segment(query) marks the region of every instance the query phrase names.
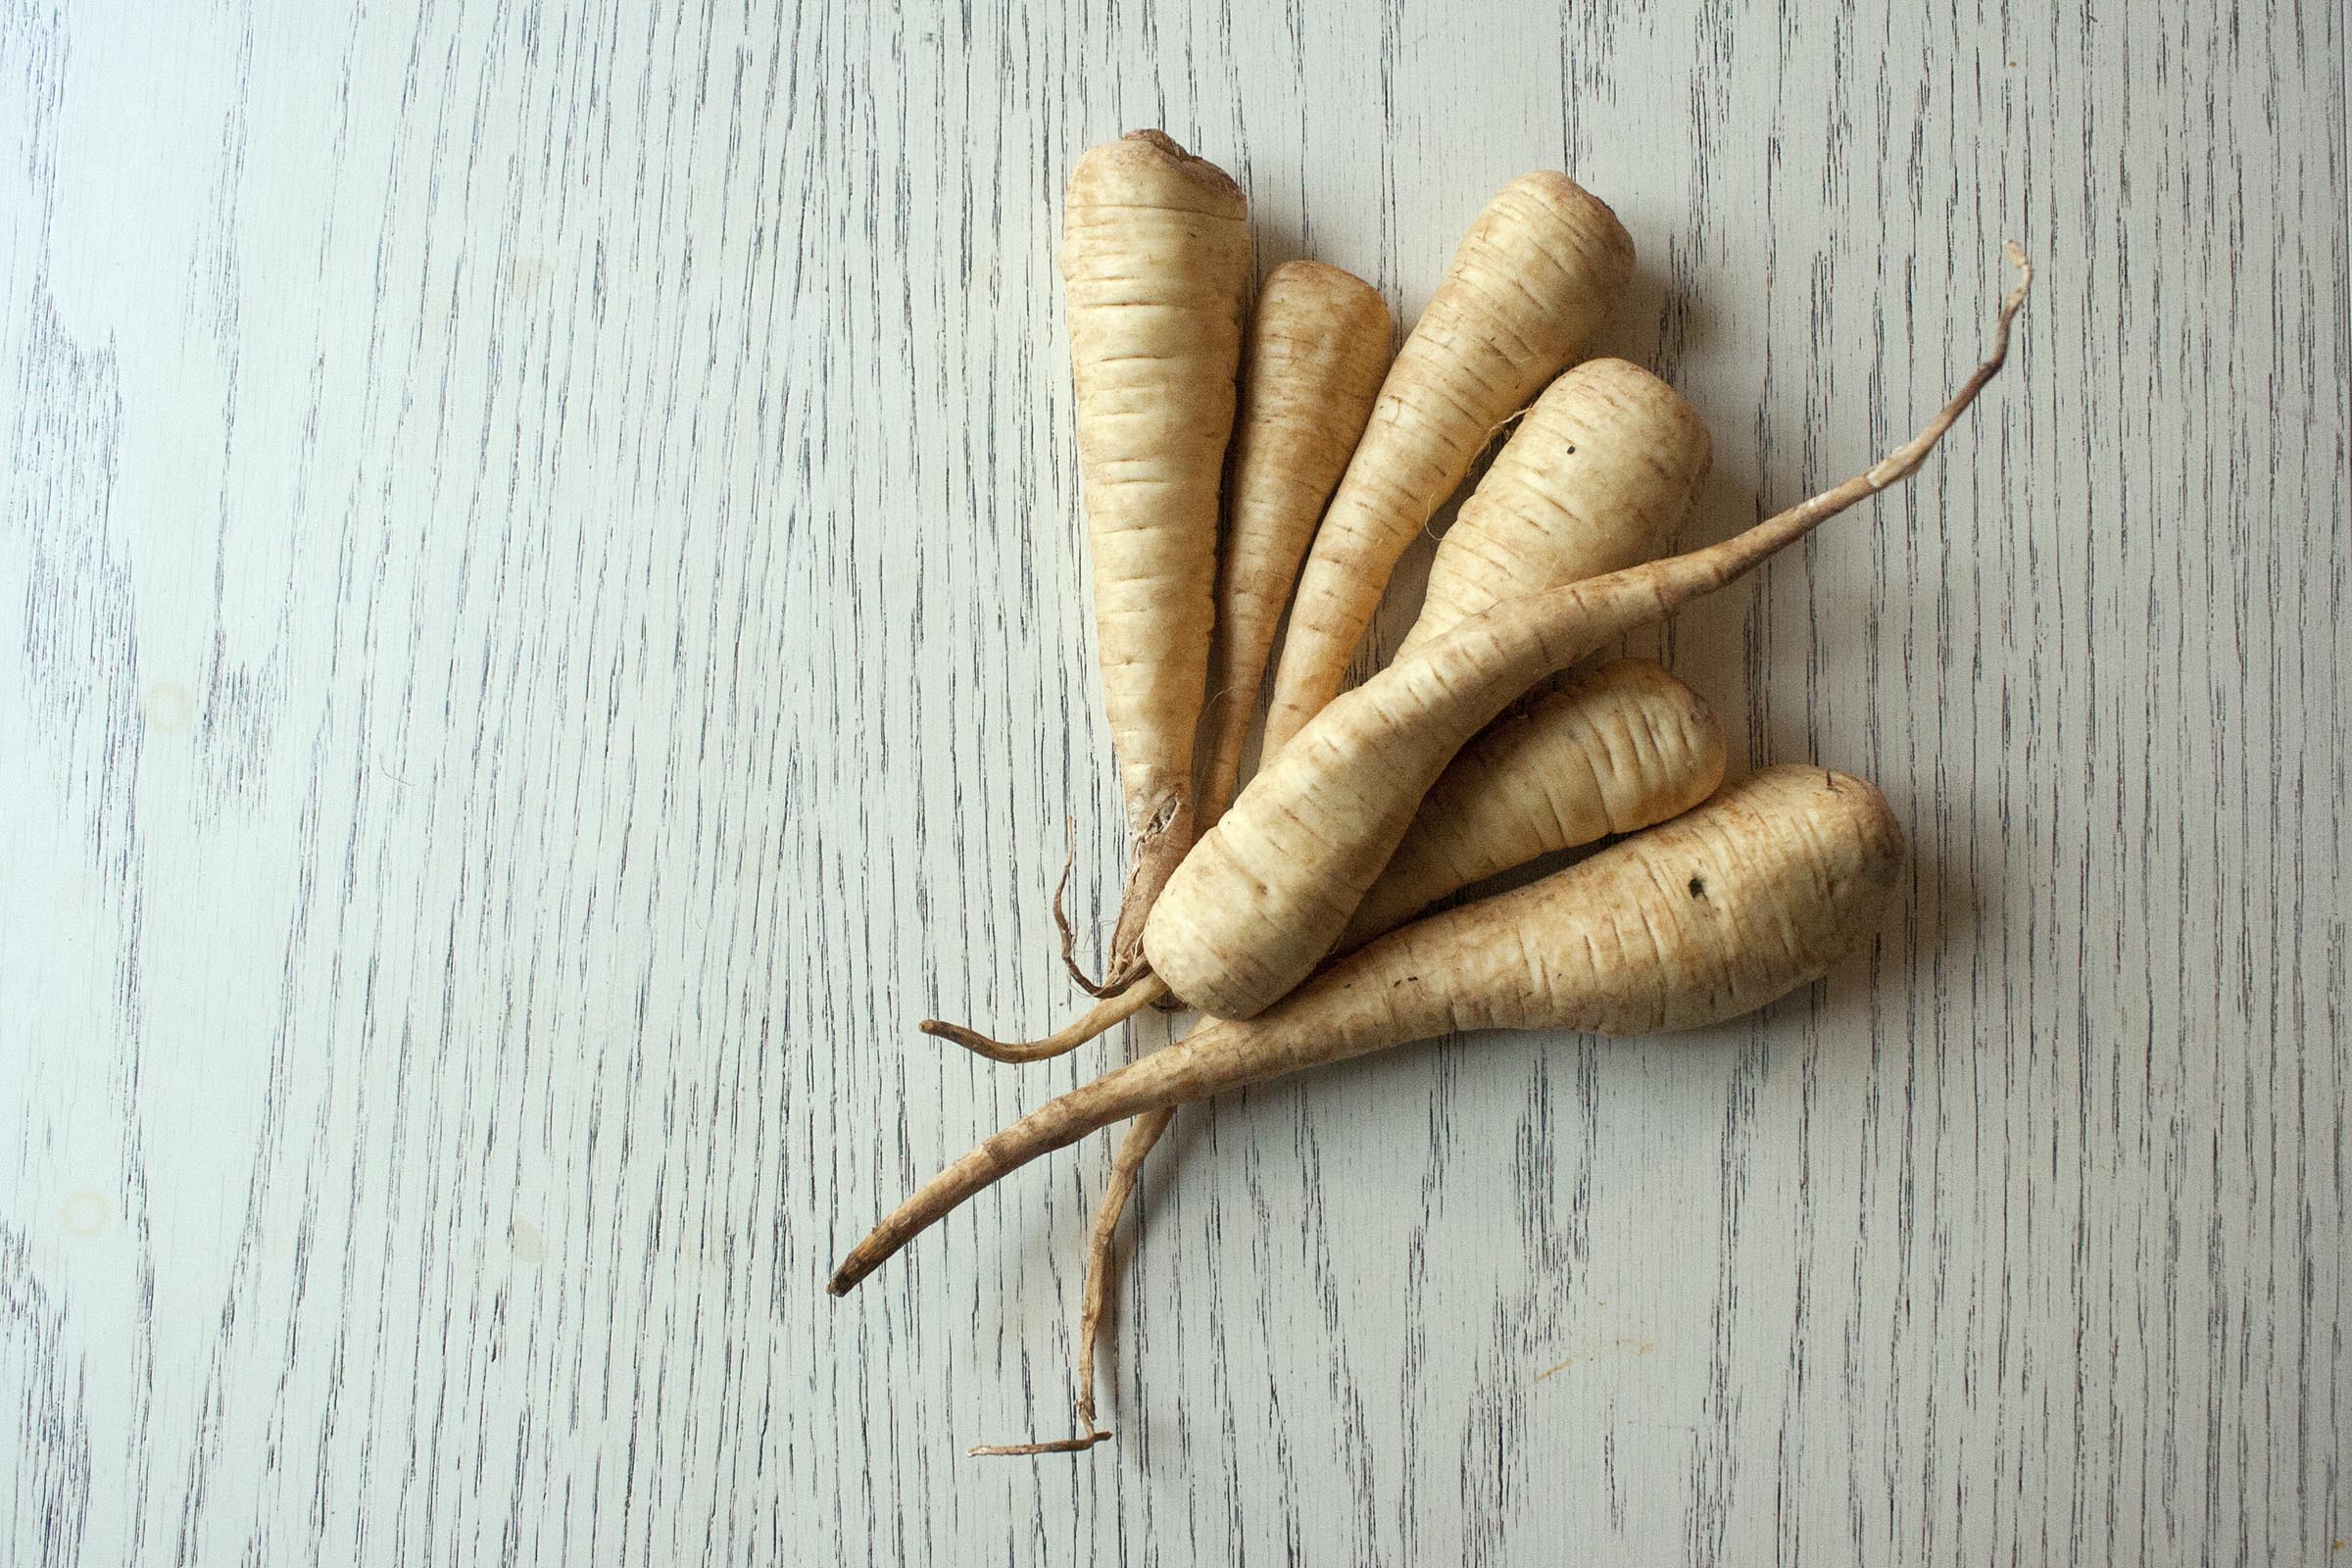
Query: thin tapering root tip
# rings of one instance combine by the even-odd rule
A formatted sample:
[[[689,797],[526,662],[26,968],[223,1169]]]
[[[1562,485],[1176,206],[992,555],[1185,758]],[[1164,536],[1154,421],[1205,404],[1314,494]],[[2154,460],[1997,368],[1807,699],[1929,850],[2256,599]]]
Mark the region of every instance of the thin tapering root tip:
[[[870,1234],[843,1258],[827,1282],[827,1294],[837,1298],[844,1297],[860,1284],[887,1258],[890,1252],[877,1248],[875,1235]]]
[[[917,1026],[923,1034],[949,1041],[985,1057],[998,1060],[1021,1059],[1004,1054],[1012,1048],[964,1026],[937,1019],[923,1019]]]
[[[999,1041],[963,1026],[935,1019],[924,1019],[919,1026],[924,1034],[951,1041],[993,1061],[1017,1064],[1053,1059],[1100,1036],[1151,1004],[1168,997],[1167,986],[1155,976],[1146,975],[1119,993],[1105,998],[1061,1029],[1034,1041],[1010,1043]]]
[[[1095,1424],[1095,1368],[1102,1327],[1109,1307],[1112,1248],[1117,1225],[1135,1191],[1142,1165],[1170,1124],[1174,1111],[1164,1108],[1137,1117],[1114,1154],[1112,1169],[1090,1237],[1082,1295],[1076,1370],[1078,1422],[1091,1430]]]
[[[2004,240],[2003,245],[2004,258],[2023,274],[2012,297],[2020,296],[2031,280],[2033,270],[2031,263],[2022,245],[2013,240]]]
[[[1093,1083],[1054,1099],[988,1138],[939,1171],[873,1226],[837,1265],[829,1287],[836,1296],[857,1285],[918,1235],[979,1192],[1027,1163],[1118,1119],[1150,1109],[1168,1090],[1168,1066],[1155,1055],[1115,1070]],[[1177,1061],[1188,1059],[1175,1048],[1167,1048]]]
[[[1066,971],[1075,984],[1090,995],[1101,998],[1115,990],[1107,973],[1101,982],[1087,975],[1078,963],[1075,953],[1076,933],[1065,912],[1065,894],[1074,863],[1075,847],[1074,819],[1065,818],[1065,831],[1068,837],[1065,863],[1052,899],[1052,910],[1058,931],[1061,956]]]
[[[1866,493],[1876,492],[1910,476],[1989,380],[2003,368],[2008,353],[2012,324],[2026,298],[2034,271],[2022,248],[2014,241],[2003,241],[2003,258],[2020,271],[2018,280],[2004,297],[1997,314],[1990,351],[1925,429],[1859,477]],[[1815,508],[1825,516],[1842,508],[1856,498],[1842,494],[1844,486],[1791,510]],[[1836,506],[1822,505],[1835,498]]]
[[[1069,1048],[1064,1046],[1058,1050],[1041,1049],[1053,1045],[1054,1036],[1039,1042],[1010,1043],[1001,1042],[967,1027],[936,1019],[924,1019],[917,1025],[923,1034],[952,1042],[976,1054],[997,1062],[1017,1063],[1046,1059]]]

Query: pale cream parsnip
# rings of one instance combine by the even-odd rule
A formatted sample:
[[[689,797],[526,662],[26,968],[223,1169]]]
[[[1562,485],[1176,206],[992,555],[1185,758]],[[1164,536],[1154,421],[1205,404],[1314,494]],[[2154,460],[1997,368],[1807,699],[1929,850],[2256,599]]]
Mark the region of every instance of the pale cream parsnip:
[[[1497,429],[1573,360],[1633,274],[1634,243],[1609,207],[1562,172],[1539,171],[1508,183],[1477,217],[1383,384],[1371,420],[1322,521],[1299,582],[1266,724],[1262,754],[1271,760],[1335,694],[1402,552],[1458,486]]]
[[[1101,670],[1129,840],[1130,870],[1102,988],[1116,989],[1137,963],[1143,922],[1154,898],[1193,842],[1193,751],[1204,694],[1213,610],[1219,486],[1234,417],[1242,324],[1252,260],[1245,198],[1229,175],[1154,129],[1088,150],[1068,180],[1060,261],[1068,304],[1081,476],[1093,567]]]
[[[926,1227],[1013,1169],[1117,1120],[1208,1098],[1246,1085],[1455,1031],[1552,1028],[1625,1037],[1694,1028],[1752,1010],[1818,977],[1875,934],[1904,858],[1903,834],[1879,791],[1864,780],[1814,767],[1770,767],[1729,786],[1706,805],[1529,886],[1412,923],[1344,960],[1253,1020],[1206,1020],[1183,1040],[1053,1101],[989,1138],[923,1186],[844,1257],[829,1285],[844,1295]]]

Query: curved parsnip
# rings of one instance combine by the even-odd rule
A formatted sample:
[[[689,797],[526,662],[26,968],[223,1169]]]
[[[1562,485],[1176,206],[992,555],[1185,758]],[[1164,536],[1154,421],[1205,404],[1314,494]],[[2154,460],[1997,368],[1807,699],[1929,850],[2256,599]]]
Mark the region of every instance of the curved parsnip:
[[[1259,1019],[1204,1022],[1182,1041],[1062,1096],[989,1138],[915,1193],[846,1256],[829,1283],[843,1295],[928,1225],[1012,1169],[1103,1126],[1268,1079],[1450,1032],[1492,1029],[1559,1029],[1633,1036],[1693,1028],[1748,1012],[1818,977],[1868,940],[1879,924],[1903,860],[1903,836],[1880,793],[1865,781],[1812,767],[1773,767],[1733,784],[1703,806],[1530,886],[1413,923],[1340,962]]]
[[[1507,599],[1632,566],[1664,554],[1700,492],[1711,466],[1712,439],[1697,412],[1661,379],[1621,359],[1600,359],[1575,367],[1556,379],[1528,412],[1444,535],[1434,558],[1422,608],[1397,656],[1411,655],[1468,618]]]
[[[1420,806],[1395,855],[1365,896],[1335,951],[1350,952],[1464,887],[1556,852],[1643,828],[1683,813],[1712,794],[1725,776],[1726,747],[1722,727],[1702,698],[1652,662],[1628,658],[1579,675],[1483,731],[1446,769]]]
[[[1365,896],[1337,951],[1351,951],[1462,887],[1546,855],[1665,820],[1707,797],[1723,779],[1726,748],[1720,725],[1702,699],[1650,661],[1624,660],[1579,675],[1483,731],[1455,758],[1424,800],[1396,854]],[[1027,1042],[1002,1042],[960,1025],[925,1019],[921,1029],[1001,1062],[1034,1062],[1063,1054],[1169,996],[1157,975],[1147,975],[1052,1034]]]
[[[1568,365],[1632,275],[1633,242],[1608,207],[1563,173],[1544,172],[1523,176],[1503,188],[1478,216],[1384,382],[1373,416],[1317,532],[1299,584],[1267,721],[1263,756],[1272,759],[1336,693],[1400,555],[1460,483],[1495,429]]]
[[[1067,295],[1082,485],[1093,560],[1098,639],[1107,716],[1119,772],[1132,862],[1103,984],[1114,989],[1137,965],[1142,926],[1152,903],[1193,841],[1193,750],[1203,700],[1212,618],[1219,486],[1234,416],[1242,320],[1252,263],[1244,197],[1230,176],[1156,130],[1143,130],[1084,153],[1068,181],[1061,261]]]
[[[2024,275],[2000,307],[1992,350],[1926,429],[1869,469],[1713,547],[1501,603],[1332,703],[1253,781],[1170,878],[1146,926],[1144,950],[1153,971],[1177,998],[1219,1018],[1248,1019],[1289,993],[1330,950],[1401,839],[1422,799],[1459,748],[1518,695],[1632,630],[1663,619],[1686,602],[1734,580],[1848,507],[1910,475],[2004,361],[2011,323],[2031,278],[2021,251],[2007,254]]]
[[[1344,270],[1294,260],[1269,275],[1250,319],[1231,479],[1230,522],[1219,564],[1216,630],[1203,747],[1206,758],[1196,819],[1204,827],[1216,820],[1237,791],[1242,756],[1275,631],[1318,520],[1363,432],[1391,354],[1395,324],[1386,304],[1371,286]]]

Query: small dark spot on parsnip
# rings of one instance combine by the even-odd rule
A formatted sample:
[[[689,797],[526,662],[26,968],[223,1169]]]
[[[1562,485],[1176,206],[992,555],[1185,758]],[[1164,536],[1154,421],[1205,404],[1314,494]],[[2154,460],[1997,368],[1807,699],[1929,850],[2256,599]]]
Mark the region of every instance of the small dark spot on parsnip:
[[[1576,446],[1571,443],[1565,445],[1565,455],[1575,455],[1577,451]]]
[[[1702,877],[1695,874],[1688,882],[1688,891],[1692,899],[1705,899],[1705,885]]]

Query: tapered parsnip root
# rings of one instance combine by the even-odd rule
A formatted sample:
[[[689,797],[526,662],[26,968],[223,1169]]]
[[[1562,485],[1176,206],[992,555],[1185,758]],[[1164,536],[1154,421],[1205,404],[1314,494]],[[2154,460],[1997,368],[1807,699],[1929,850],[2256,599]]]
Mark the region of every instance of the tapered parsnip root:
[[[1350,952],[1464,887],[1556,852],[1642,828],[1678,815],[1711,795],[1725,776],[1726,747],[1721,724],[1702,698],[1652,662],[1628,659],[1572,676],[1564,685],[1491,725],[1457,755],[1430,791],[1389,863],[1368,892],[1335,950]]]
[[[1199,822],[1213,822],[1233,798],[1256,696],[1278,622],[1317,520],[1361,436],[1390,358],[1395,323],[1372,286],[1338,268],[1293,261],[1270,274],[1251,318],[1232,469],[1231,520],[1221,555]],[[1114,1163],[1111,1193],[1090,1245],[1080,1356],[1080,1425],[1092,1432],[1092,1366],[1112,1231],[1134,1175],[1166,1124],[1163,1116],[1138,1122]],[[1039,1042],[1006,1046],[950,1026],[924,1025],[998,1060],[1028,1061],[1062,1054],[1168,995],[1165,986],[1147,974],[1074,1023]]]
[[[1329,952],[1400,841],[1422,800],[1457,750],[1519,694],[1634,629],[1662,620],[1684,603],[1736,579],[1846,508],[1910,475],[2000,367],[2031,274],[2021,251],[2006,252],[2022,274],[1997,315],[1991,353],[1924,430],[1871,468],[1730,539],[1703,550],[1498,604],[1331,704],[1258,775],[1169,879],[1147,925],[1144,950],[1152,969],[1179,999],[1219,1018],[1249,1019],[1284,996]]]
[[[1812,767],[1773,767],[1730,785],[1703,806],[1529,886],[1412,923],[1342,960],[1257,1019],[1203,1022],[1184,1040],[1063,1095],[990,1137],[920,1189],[846,1255],[828,1287],[843,1295],[927,1226],[1010,1170],[1115,1121],[1441,1034],[1491,1029],[1559,1029],[1622,1036],[1691,1029],[1748,1012],[1816,978],[1871,938],[1903,863],[1902,833],[1878,791],[1863,780]]]
[[[1394,324],[1376,290],[1344,270],[1310,262],[1293,262],[1274,270],[1252,317],[1233,464],[1232,518],[1218,571],[1215,655],[1207,690],[1210,712],[1199,821],[1213,821],[1232,798],[1251,712],[1275,628],[1314,525],[1363,429],[1389,357]],[[1113,1203],[1104,1209],[1090,1247],[1081,1350],[1080,1425],[1090,1436],[1054,1444],[988,1447],[974,1453],[1014,1454],[1084,1447],[1107,1435],[1093,1428],[1092,1364],[1105,1278],[1102,1263],[1125,1193],[1166,1120],[1146,1118],[1123,1145],[1112,1171]],[[1129,942],[1114,940],[1112,979],[1130,979],[1130,985],[1056,1034],[1023,1045],[1002,1045],[966,1029],[927,1022],[924,1027],[1001,1061],[1030,1061],[1060,1054],[1167,996],[1165,985],[1137,971]],[[1122,914],[1121,932],[1134,931],[1150,901],[1131,896]]]
[[[1303,261],[1283,264],[1267,278],[1249,325],[1241,404],[1234,441],[1229,523],[1219,563],[1216,628],[1204,735],[1200,824],[1212,824],[1232,799],[1268,654],[1298,571],[1322,512],[1361,437],[1392,355],[1394,320],[1376,289],[1343,270]]]
[[[1061,267],[1067,293],[1081,475],[1093,562],[1099,645],[1107,717],[1120,771],[1131,866],[1101,990],[1120,990],[1139,969],[1141,929],[1152,903],[1193,841],[1193,751],[1204,694],[1212,618],[1219,487],[1231,428],[1251,255],[1243,194],[1228,175],[1153,129],[1088,150],[1074,169],[1067,189]]]
[[[1706,798],[1724,777],[1725,746],[1720,725],[1703,700],[1651,662],[1626,659],[1576,676],[1489,727],[1460,752],[1430,791],[1389,865],[1366,895],[1337,951],[1350,951],[1463,887],[1547,855],[1665,820]],[[921,1029],[1002,1062],[1050,1060],[1107,1031],[1170,993],[1158,975],[1148,975],[1055,1032],[1035,1041],[1005,1043],[961,1026],[926,1019]]]
[[[1711,467],[1712,438],[1697,412],[1661,379],[1622,360],[1602,359],[1576,366],[1553,382],[1527,413],[1441,540],[1432,566],[1421,610],[1397,656],[1413,654],[1458,624],[1507,599],[1629,567],[1663,555],[1695,502]]]
[[[1386,379],[1368,426],[1316,534],[1290,617],[1262,752],[1271,760],[1336,693],[1401,553],[1461,482],[1493,432],[1569,364],[1632,275],[1633,241],[1608,207],[1563,173],[1530,173],[1504,187],[1478,216]]]

